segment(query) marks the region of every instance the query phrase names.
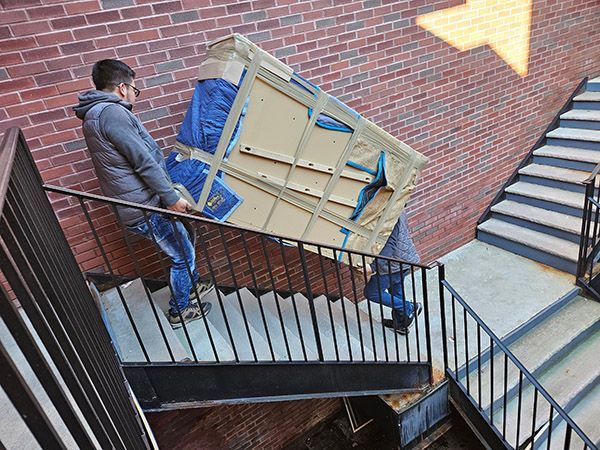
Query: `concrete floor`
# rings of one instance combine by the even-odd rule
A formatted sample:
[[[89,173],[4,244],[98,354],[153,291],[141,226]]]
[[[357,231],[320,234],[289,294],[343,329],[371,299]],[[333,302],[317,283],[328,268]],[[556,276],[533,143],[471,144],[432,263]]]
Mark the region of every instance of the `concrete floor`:
[[[526,321],[534,315],[573,289],[574,277],[527,259],[478,241],[473,241],[442,258],[446,268],[446,278],[454,288],[481,317],[497,335],[502,337]],[[0,407],[4,413],[0,417],[0,438],[6,449],[36,448],[31,435],[24,425],[2,390],[0,388]],[[56,423],[62,437],[66,435],[66,446],[72,449],[74,444],[61,420],[18,349],[6,331],[4,324],[0,320],[0,335],[4,344],[15,358],[25,377],[32,382],[35,395],[41,398],[52,421]],[[432,355],[438,374],[443,366],[441,339],[441,328],[437,270],[429,270],[427,277],[430,299],[430,313],[432,340]],[[424,337],[424,325],[419,330],[420,335]],[[422,301],[422,295],[416,294],[417,301]],[[397,405],[397,401],[389,400]]]
[[[503,337],[544,309],[575,288],[573,276],[482,242],[475,240],[439,259],[445,265],[446,279],[455,290],[482,319],[498,337]],[[432,357],[436,379],[443,377],[443,358],[442,333],[437,270],[428,270],[427,275],[427,283],[429,294],[432,347]],[[465,362],[463,310],[456,302],[457,332],[457,357],[459,366]],[[388,401],[397,411],[403,409],[421,394],[386,397]],[[469,356],[473,357],[476,347],[477,329],[470,317],[468,322]],[[445,292],[447,326],[450,333],[451,325],[451,296]],[[424,320],[421,316],[419,331],[421,342],[425,339]],[[453,362],[453,340],[448,339],[449,361]],[[417,301],[422,302],[423,298],[418,285],[415,296]],[[489,347],[482,334],[482,349]],[[411,289],[407,282],[405,289],[409,299]],[[409,335],[415,335],[414,328]]]

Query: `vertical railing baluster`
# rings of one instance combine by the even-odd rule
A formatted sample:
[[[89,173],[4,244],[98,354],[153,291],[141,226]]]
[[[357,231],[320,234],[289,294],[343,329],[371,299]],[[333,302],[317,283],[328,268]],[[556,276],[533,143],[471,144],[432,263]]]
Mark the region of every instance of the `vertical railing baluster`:
[[[284,245],[281,237],[279,240],[280,244],[280,248],[287,282],[291,300],[293,310],[297,328],[298,328],[299,337],[304,360],[308,361],[307,353],[306,349],[306,345],[298,313],[296,300],[292,283],[288,268],[288,263]]]
[[[239,354],[237,348],[236,342],[235,342],[229,321],[226,314],[222,295],[218,287],[218,282],[208,250],[207,244],[205,240],[204,233],[200,232],[198,234],[200,241],[200,245],[205,257],[211,279],[215,288],[215,292],[220,309],[223,315],[224,323],[234,356],[235,362],[240,362]]]
[[[470,373],[469,366],[469,351],[468,330],[467,311],[463,306],[463,324],[464,328],[465,346],[465,372],[466,380],[467,392],[470,396],[470,380],[469,371]]]
[[[455,304],[456,300],[454,294],[452,294],[452,300],[451,307],[452,311],[453,333],[453,337],[454,357],[455,367],[454,371],[457,382],[459,378],[458,369],[458,353],[457,338],[456,317]]]
[[[330,327],[331,327],[334,349],[336,357],[336,361],[339,362],[340,361],[339,350],[337,343],[337,339],[331,306],[330,300],[330,293],[327,280],[327,277],[323,261],[322,251],[319,245],[317,249],[319,257],[319,261],[326,297],[326,302],[329,318]]]
[[[552,433],[554,409],[553,405],[551,404],[550,406],[548,431],[547,450],[550,450],[551,446]]]
[[[349,358],[352,363],[353,359],[353,355],[348,324],[345,305],[344,302],[344,297],[341,276],[339,266],[337,253],[335,249],[333,249],[333,260],[336,277],[338,285],[339,300],[341,304],[344,328],[346,333],[346,339],[347,341]]]
[[[409,264],[410,276],[410,281],[412,292],[412,298],[413,310],[415,313],[415,325],[416,343],[416,347],[417,361],[421,362],[422,358],[421,357],[420,334],[420,329],[418,317],[416,314],[417,309],[416,292],[416,286],[414,270],[414,266],[411,264]],[[426,315],[427,310],[426,305],[426,294],[423,297],[423,302],[424,314]],[[423,285],[424,295],[425,293],[425,288]]]
[[[433,366],[431,344],[431,335],[430,328],[431,328],[429,312],[430,312],[429,303],[429,297],[427,281],[427,269],[421,267],[423,298],[423,309],[425,328],[426,349],[427,355],[427,362],[429,363],[430,379],[430,383],[433,384],[434,380]],[[445,310],[440,313],[444,316],[445,314]],[[413,277],[414,275],[414,266],[413,268]],[[447,355],[444,356],[447,358]],[[418,327],[417,330],[418,333]],[[445,341],[444,344],[445,347]]]
[[[507,411],[507,401],[508,379],[508,357],[506,353],[504,353],[504,378],[503,401],[503,428],[502,435],[506,440],[506,433]]]
[[[490,421],[493,425],[494,421],[494,364],[494,342],[491,336],[489,337],[490,345]]]
[[[254,288],[254,295],[258,304],[258,309],[263,326],[265,330],[265,336],[267,339],[267,344],[269,347],[269,353],[271,353],[271,359],[275,362],[275,350],[273,350],[273,345],[269,328],[265,314],[265,309],[262,303],[258,287],[258,282],[256,279],[256,273],[254,269],[254,265],[250,256],[250,251],[248,248],[248,244],[244,230],[240,230],[240,237],[242,240],[242,245],[244,248],[244,253],[248,262],[248,267]],[[275,294],[275,303],[278,304],[279,302]]]
[[[361,346],[362,360],[364,362],[366,361],[365,354],[365,345],[363,339],[362,326],[362,322],[360,316],[358,305],[358,298],[355,280],[354,268],[352,260],[352,252],[347,252],[348,258],[348,262],[350,270],[350,274],[352,289],[354,297],[354,303],[355,311],[360,342]]]
[[[370,329],[373,346],[374,357],[374,361],[378,361],[377,354],[377,348],[374,330],[373,325],[373,318],[371,308],[371,301],[366,298]],[[364,255],[361,255],[362,263],[362,269],[365,288],[369,280],[366,270],[366,260]],[[385,334],[382,339],[385,340]]]
[[[440,301],[441,327],[442,325],[442,343],[444,366],[444,372],[448,371],[448,350],[447,345],[448,337],[446,321],[445,296],[445,287],[443,283],[445,276],[445,268],[443,264],[438,267],[438,286]],[[431,338],[428,338],[429,343],[430,342]],[[431,354],[430,357],[431,360]]]
[[[250,328],[239,290],[239,288],[235,274],[227,243],[225,239],[222,227],[217,227],[226,258],[229,271],[231,275],[235,291],[234,293],[237,299],[240,310],[243,318],[243,322],[253,358],[255,362],[258,362],[258,357]],[[267,340],[272,361],[275,361],[275,356],[270,336],[268,336]],[[227,309],[223,309],[224,317],[226,314]]]
[[[396,296],[391,269],[391,264],[389,260],[386,261],[388,270],[387,274],[388,282],[388,292],[392,300],[392,317],[393,321],[394,329],[397,330],[398,326],[396,314],[394,314],[396,302]],[[396,361],[400,361],[399,351],[398,334],[395,330],[394,335],[395,349],[396,357]],[[407,356],[408,362],[410,362],[410,352],[408,344],[408,328],[405,335]],[[403,317],[405,321],[407,316],[406,311],[406,306],[405,297],[401,294],[403,299],[402,303],[403,313]]]
[[[288,360],[291,361],[292,360],[290,347],[282,317],[279,302],[277,296],[276,287],[271,264],[268,254],[266,246],[265,239],[263,235],[261,235],[260,239],[263,252],[265,256],[265,260],[268,274],[279,319],[285,346],[286,352],[288,356]],[[262,302],[260,297],[256,297],[259,303],[259,307],[262,311]],[[266,337],[270,338],[269,333]]]
[[[533,446],[534,442],[536,431],[537,410],[538,392],[537,388],[534,387],[533,407],[532,412],[533,412],[532,417],[532,427],[531,432],[532,444]],[[534,448],[536,447],[531,447]]]
[[[478,405],[480,410],[482,410],[482,398],[481,367],[481,327],[479,323],[477,323],[477,376],[478,398]]]
[[[311,316],[315,337],[319,359],[319,361],[324,361],[322,345],[319,333],[313,296],[309,278],[304,246],[302,242],[298,242],[298,248],[301,260],[303,274],[306,286],[307,295]]]
[[[519,448],[520,432],[521,419],[522,407],[522,388],[523,376],[523,372],[519,371],[518,394],[517,418],[516,442],[516,448]]]
[[[387,337],[384,324],[383,324],[384,316],[381,289],[380,275],[378,271],[379,269],[379,259],[375,256],[375,265],[377,272],[374,273],[378,293],[380,314],[381,320],[381,327],[384,345],[385,359],[386,363],[390,361],[389,359],[387,341]],[[392,321],[394,316],[392,311]]]
[[[564,446],[564,450],[569,450],[571,441],[572,428],[571,427],[567,422],[566,427]]]

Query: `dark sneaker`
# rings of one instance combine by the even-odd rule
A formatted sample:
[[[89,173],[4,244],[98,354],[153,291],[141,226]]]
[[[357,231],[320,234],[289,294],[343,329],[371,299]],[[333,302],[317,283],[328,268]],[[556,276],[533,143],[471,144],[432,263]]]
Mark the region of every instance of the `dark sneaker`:
[[[409,317],[405,317],[397,318],[395,325],[394,320],[390,319],[385,319],[381,322],[385,327],[389,328],[398,333],[402,335],[405,335],[409,333],[409,327],[413,324],[414,320],[422,311],[422,303],[416,303],[416,311],[413,315]]]
[[[183,323],[188,323],[201,318],[208,314],[210,312],[212,305],[208,302],[200,303],[200,307],[196,304],[190,303],[182,312],[181,310],[181,315],[173,315],[172,312],[169,312],[168,319],[173,329],[176,329],[182,327]]]
[[[193,287],[190,292],[190,296],[189,297],[192,302],[196,303],[206,295],[211,292],[214,288],[214,284],[210,281],[198,281],[195,286],[195,291]]]

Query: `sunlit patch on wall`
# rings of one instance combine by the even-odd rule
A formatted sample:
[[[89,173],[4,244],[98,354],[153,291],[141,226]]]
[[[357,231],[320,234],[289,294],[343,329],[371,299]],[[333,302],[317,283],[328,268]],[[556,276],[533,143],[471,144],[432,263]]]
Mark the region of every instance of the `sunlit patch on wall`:
[[[486,44],[516,72],[522,77],[527,76],[529,55],[532,0],[467,0],[466,4],[433,12],[417,17],[417,24],[461,51],[472,49]]]

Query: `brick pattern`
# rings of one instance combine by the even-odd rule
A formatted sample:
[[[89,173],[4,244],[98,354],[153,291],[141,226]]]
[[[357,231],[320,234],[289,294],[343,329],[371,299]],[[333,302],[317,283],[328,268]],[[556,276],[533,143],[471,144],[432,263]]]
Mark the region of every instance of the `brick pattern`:
[[[230,450],[257,448],[266,450],[282,448],[304,434],[314,426],[338,413],[342,407],[340,399],[321,399],[257,404],[236,405],[146,414],[148,419],[158,441],[160,447],[175,450],[193,449]]]
[[[237,2],[198,0],[155,1],[139,0],[90,0],[80,1],[30,0],[24,2],[4,2],[0,9],[0,49],[3,67],[0,71],[0,131],[14,125],[23,128],[45,181],[96,193],[98,186],[83,143],[80,125],[69,107],[76,102],[76,93],[91,87],[90,70],[94,61],[107,57],[120,58],[136,69],[143,92],[137,110],[149,130],[166,152],[171,148],[191,95],[198,64],[204,56],[206,42],[232,32],[243,33],[317,84],[431,159],[411,202],[409,219],[423,260],[430,260],[474,238],[477,217],[583,75],[598,75],[600,44],[594,37],[600,7],[595,0],[539,1],[533,5],[529,77],[522,79],[485,45],[462,53],[417,26],[416,16],[460,4],[454,0],[401,0],[396,2],[333,0],[298,1],[260,0]],[[55,206],[67,230],[78,223],[67,221],[71,204],[60,200]]]
[[[99,58],[120,58],[136,69],[143,92],[136,109],[150,132],[167,153],[172,146],[193,90],[198,64],[202,61],[208,41],[233,32],[243,33],[301,74],[431,159],[409,205],[409,221],[423,261],[431,260],[473,239],[477,218],[583,76],[600,74],[600,43],[597,32],[600,4],[595,0],[547,0],[533,2],[529,76],[521,78],[485,45],[462,53],[416,26],[416,16],[461,4],[460,0],[363,0],[253,0],[237,2],[222,0],[76,0],[5,0],[0,3],[0,132],[14,125],[22,128],[46,182],[90,192],[100,191],[83,142],[80,124],[71,111],[78,92],[91,88],[90,67]],[[201,448],[279,448],[341,407],[338,400],[318,400],[260,405],[243,405],[155,414],[150,418],[165,448],[199,448],[186,439],[192,435]],[[52,194],[54,208],[84,270],[103,268],[102,258],[76,201]],[[96,205],[92,215],[113,265],[121,273],[135,270],[109,209]],[[227,262],[220,238],[208,229],[206,237],[215,256],[219,280],[228,281]],[[160,273],[160,264],[145,242],[133,243],[141,267],[150,273]],[[243,259],[243,250],[226,235],[232,257]],[[248,282],[253,270],[241,263],[240,282]],[[288,282],[275,263],[275,281],[284,285]],[[265,262],[254,273],[262,283],[265,279]],[[349,292],[348,272],[342,275],[345,292]],[[257,256],[262,248],[255,242],[249,251]]]

